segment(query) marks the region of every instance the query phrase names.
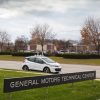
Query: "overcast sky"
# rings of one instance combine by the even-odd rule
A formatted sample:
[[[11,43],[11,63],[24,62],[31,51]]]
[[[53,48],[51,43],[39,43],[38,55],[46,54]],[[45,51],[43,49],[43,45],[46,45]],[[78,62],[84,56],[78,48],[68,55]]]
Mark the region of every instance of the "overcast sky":
[[[28,37],[30,36],[30,34],[31,28],[32,28],[37,24],[48,24],[51,28],[57,35],[57,38],[65,39],[66,40],[70,39],[79,40],[80,38],[80,30],[85,20],[88,16],[92,16],[98,18],[99,18],[100,14],[100,0],[0,0],[0,30],[6,30],[11,36],[13,40],[18,36],[22,35],[23,34]]]

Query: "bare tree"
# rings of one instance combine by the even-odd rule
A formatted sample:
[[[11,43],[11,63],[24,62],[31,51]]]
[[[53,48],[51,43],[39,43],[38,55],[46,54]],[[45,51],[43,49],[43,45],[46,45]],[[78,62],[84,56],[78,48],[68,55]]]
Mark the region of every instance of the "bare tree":
[[[25,49],[26,50],[27,49],[28,39],[24,36],[22,35],[21,37],[17,37],[17,39],[15,41],[15,50],[17,51],[21,51],[22,49],[23,53]]]
[[[92,18],[87,18],[89,19],[86,19],[85,23],[81,31],[81,34],[83,39],[86,45],[87,44],[91,46],[92,46],[93,44],[98,52],[99,55],[100,51],[100,21],[97,20]]]
[[[41,45],[42,49],[42,55],[44,52],[44,46],[47,40],[53,40],[53,39],[55,36],[55,34],[52,34],[50,29],[49,25],[45,24],[46,25],[38,25],[34,27],[32,33],[31,31],[32,37],[32,39],[35,39],[37,44],[38,43]]]
[[[4,44],[5,46],[8,42],[9,44],[10,39],[10,35],[6,32],[4,31],[0,31],[0,50],[2,51],[4,48]]]

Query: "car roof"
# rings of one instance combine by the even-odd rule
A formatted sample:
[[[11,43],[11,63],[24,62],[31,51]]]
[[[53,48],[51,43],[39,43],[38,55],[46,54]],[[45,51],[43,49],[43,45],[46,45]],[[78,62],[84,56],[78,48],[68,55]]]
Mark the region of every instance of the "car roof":
[[[28,58],[47,58],[45,56],[41,55],[35,55],[33,56],[24,57],[27,59]]]

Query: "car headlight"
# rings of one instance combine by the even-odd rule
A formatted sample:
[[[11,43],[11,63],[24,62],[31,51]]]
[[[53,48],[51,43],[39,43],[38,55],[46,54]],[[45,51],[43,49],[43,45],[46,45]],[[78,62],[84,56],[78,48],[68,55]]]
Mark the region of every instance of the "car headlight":
[[[59,67],[60,66],[54,65],[51,66],[55,67]]]

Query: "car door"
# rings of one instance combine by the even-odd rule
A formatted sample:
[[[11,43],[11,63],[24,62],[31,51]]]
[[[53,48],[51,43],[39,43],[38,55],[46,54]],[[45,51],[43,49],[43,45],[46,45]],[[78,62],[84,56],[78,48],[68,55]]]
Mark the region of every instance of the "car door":
[[[36,68],[35,57],[34,58],[30,58],[26,59],[29,61],[27,62],[28,64],[29,69],[36,70]]]
[[[45,68],[45,63],[42,59],[38,58],[35,58],[35,62],[34,60],[35,64],[35,70],[43,71],[44,66]]]

